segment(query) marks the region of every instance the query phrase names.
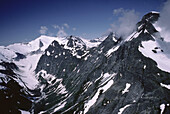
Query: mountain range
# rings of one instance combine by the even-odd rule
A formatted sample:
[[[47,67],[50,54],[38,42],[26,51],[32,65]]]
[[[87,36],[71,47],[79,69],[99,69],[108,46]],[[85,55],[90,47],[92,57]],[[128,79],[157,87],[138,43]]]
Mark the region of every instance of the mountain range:
[[[74,36],[62,37],[52,37],[43,35],[33,41],[26,43],[17,43],[6,46],[0,46],[0,104],[1,112],[5,114],[11,113],[13,114],[17,113],[27,114],[31,113],[36,114],[112,114],[169,114],[170,112],[170,64],[170,43],[165,41],[161,36],[159,31],[159,27],[156,23],[160,16],[158,12],[149,12],[137,23],[134,31],[126,38],[117,36],[113,33],[111,33],[107,36],[92,40],[88,40],[83,38]]]

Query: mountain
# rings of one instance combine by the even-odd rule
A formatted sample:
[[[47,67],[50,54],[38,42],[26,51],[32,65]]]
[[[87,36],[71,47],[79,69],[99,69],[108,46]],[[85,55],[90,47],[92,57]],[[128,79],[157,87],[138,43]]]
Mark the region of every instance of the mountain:
[[[144,15],[140,22],[136,23],[136,30],[126,38],[116,37],[112,32],[108,36],[89,41],[80,37],[71,36],[67,37],[56,37],[42,36],[33,41],[26,43],[13,44],[6,47],[2,46],[0,48],[0,59],[1,57],[0,70],[1,81],[0,88],[0,94],[5,102],[10,105],[10,107],[4,106],[3,110],[7,113],[11,112],[14,113],[18,112],[26,113],[30,112],[35,114],[39,113],[62,114],[130,114],[170,114],[169,100],[170,96],[170,69],[169,60],[170,62],[169,42],[164,41],[159,32],[156,24],[160,14],[156,12],[149,12],[148,14]]]

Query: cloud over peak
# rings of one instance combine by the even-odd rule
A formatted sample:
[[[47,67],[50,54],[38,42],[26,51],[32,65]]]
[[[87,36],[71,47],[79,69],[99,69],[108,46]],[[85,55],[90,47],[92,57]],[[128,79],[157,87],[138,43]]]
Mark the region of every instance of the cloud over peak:
[[[58,31],[56,35],[60,37],[67,36],[67,34],[65,30],[65,28],[68,29],[69,27],[69,25],[65,23],[65,24],[62,25],[64,26],[55,25],[51,26],[55,29],[58,29]]]
[[[118,17],[118,20],[114,22],[111,24],[111,28],[109,29],[110,33],[111,31],[115,33],[120,37],[120,36],[125,38],[126,37],[135,29],[136,25],[136,24],[139,20],[139,13],[138,13],[134,10],[129,10],[121,8],[117,9],[114,9],[113,11],[113,15]]]
[[[47,34],[48,28],[45,26],[41,26],[39,31],[41,35],[42,34],[44,34],[42,35]]]

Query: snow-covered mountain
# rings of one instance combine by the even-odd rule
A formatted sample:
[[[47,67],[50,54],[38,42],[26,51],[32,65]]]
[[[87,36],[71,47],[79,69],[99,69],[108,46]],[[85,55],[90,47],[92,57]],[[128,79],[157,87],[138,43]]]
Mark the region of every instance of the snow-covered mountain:
[[[169,60],[170,62],[169,42],[164,41],[159,32],[160,27],[156,24],[160,14],[156,12],[150,12],[144,16],[136,25],[136,30],[126,38],[120,38],[111,33],[108,36],[92,40],[87,40],[80,37],[71,36],[67,37],[56,37],[42,36],[28,43],[19,43],[10,45],[5,47],[3,46],[0,47],[0,96],[4,96],[0,100],[8,103],[14,102],[9,107],[5,105],[3,109],[4,113],[19,113],[20,111],[23,113],[45,113],[80,114],[84,113],[93,114],[137,114],[135,113],[144,114],[154,114],[161,113],[170,114],[169,100],[170,96],[170,69]]]

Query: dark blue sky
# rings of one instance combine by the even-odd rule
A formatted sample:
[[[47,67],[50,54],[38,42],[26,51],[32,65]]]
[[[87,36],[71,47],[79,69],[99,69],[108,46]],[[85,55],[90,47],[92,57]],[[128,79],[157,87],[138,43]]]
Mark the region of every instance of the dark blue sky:
[[[110,24],[116,21],[117,17],[113,15],[113,10],[118,8],[129,9],[129,10],[134,9],[137,13],[138,11],[141,16],[148,12],[152,10],[160,11],[162,3],[167,0],[0,0],[0,45],[6,45],[17,42],[25,42],[34,39],[40,35],[39,31],[41,26],[46,26],[48,29],[47,34],[51,34],[56,35],[59,29],[55,29],[51,26],[56,25],[60,26],[60,28],[64,27],[64,31],[69,35],[76,35],[81,36],[87,38],[95,38],[100,36],[106,32],[110,28]],[[68,28],[62,24],[68,24],[70,28]],[[73,30],[74,27],[77,30]]]

